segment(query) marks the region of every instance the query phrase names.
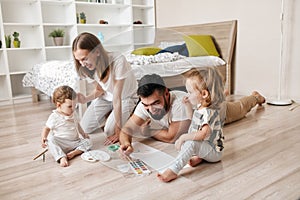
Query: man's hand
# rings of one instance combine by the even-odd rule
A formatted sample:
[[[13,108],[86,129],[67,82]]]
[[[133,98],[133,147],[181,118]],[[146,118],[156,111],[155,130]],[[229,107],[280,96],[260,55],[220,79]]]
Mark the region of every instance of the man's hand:
[[[131,154],[134,150],[131,144],[127,143],[129,144],[121,145],[119,149],[119,153],[121,158],[125,158]]]

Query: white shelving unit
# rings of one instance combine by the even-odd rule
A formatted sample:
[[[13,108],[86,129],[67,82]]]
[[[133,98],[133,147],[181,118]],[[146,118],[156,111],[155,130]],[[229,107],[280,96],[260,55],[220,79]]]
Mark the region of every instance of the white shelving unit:
[[[22,87],[22,80],[24,75],[36,64],[44,61],[55,60],[65,60],[72,59],[71,45],[74,38],[81,32],[90,32],[97,35],[101,32],[104,37],[103,45],[109,51],[118,51],[125,53],[132,51],[135,48],[153,43],[155,30],[155,0],[107,0],[106,3],[97,3],[97,0],[0,0],[0,39],[2,43],[0,50],[0,105],[19,103],[17,102],[31,101],[31,89]],[[52,30],[59,28],[64,29],[65,33],[64,42],[63,46],[55,46],[52,40],[52,38],[47,37]],[[11,43],[11,48],[7,48],[5,44],[5,35],[11,35],[15,31],[20,33],[21,47],[16,49]],[[82,12],[86,13],[87,24],[81,24],[77,22],[77,16]],[[100,19],[107,21],[109,24],[99,24]],[[141,21],[143,24],[134,24],[135,21]]]

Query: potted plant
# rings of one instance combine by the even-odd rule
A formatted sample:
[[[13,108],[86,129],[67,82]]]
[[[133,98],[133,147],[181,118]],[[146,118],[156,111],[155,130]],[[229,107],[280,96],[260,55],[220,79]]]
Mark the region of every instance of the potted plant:
[[[85,24],[86,22],[86,16],[84,12],[81,12],[80,15],[80,22],[81,24]]]
[[[19,33],[17,32],[15,32],[11,35],[14,37],[13,44],[15,48],[20,48],[20,45],[21,41],[19,39]]]
[[[56,29],[55,29],[51,32],[50,32],[48,36],[53,38],[54,44],[57,46],[62,46],[63,44],[63,38],[65,33],[63,29],[58,29],[60,28]]]
[[[6,48],[11,48],[11,35],[5,35],[5,40]]]

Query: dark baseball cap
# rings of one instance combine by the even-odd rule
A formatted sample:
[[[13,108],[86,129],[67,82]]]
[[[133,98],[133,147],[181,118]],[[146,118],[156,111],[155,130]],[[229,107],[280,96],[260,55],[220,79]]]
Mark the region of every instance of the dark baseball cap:
[[[154,84],[156,85],[160,85],[164,87],[166,87],[164,82],[162,78],[159,75],[155,74],[147,74],[149,75],[144,75],[140,80],[138,84],[138,88],[139,88],[145,85],[150,85]]]

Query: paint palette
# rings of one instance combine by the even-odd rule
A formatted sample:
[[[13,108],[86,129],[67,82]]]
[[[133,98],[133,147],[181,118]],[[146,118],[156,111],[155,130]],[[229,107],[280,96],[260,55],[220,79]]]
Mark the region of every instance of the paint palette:
[[[131,168],[134,172],[135,174],[140,175],[147,175],[151,173],[151,172],[148,168],[147,166],[142,160],[138,159],[137,160],[131,161],[130,160],[129,164]]]

